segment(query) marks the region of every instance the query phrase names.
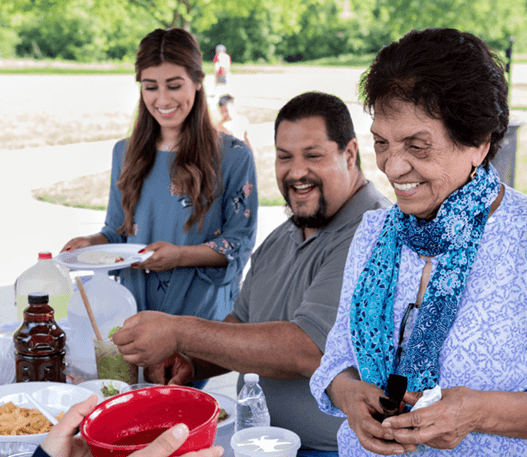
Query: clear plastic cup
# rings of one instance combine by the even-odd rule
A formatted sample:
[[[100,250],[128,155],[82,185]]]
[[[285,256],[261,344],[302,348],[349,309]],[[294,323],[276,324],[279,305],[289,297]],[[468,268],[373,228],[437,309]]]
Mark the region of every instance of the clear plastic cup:
[[[148,383],[137,383],[139,384],[135,384],[127,386],[122,389],[120,393],[124,393],[145,388],[153,387],[157,387],[161,385],[158,384]]]
[[[277,427],[253,427],[237,431],[231,438],[231,446],[236,457],[295,457],[301,444],[300,439],[297,434],[289,430]]]
[[[128,384],[136,384],[138,381],[138,366],[127,362],[119,351],[117,346],[110,339],[100,340],[94,339],[94,344],[95,354],[98,376],[99,379],[109,379],[122,381]]]
[[[36,449],[38,445],[33,443],[10,441],[0,442],[0,456],[13,457],[31,457]],[[13,436],[13,439],[16,439],[16,436]]]

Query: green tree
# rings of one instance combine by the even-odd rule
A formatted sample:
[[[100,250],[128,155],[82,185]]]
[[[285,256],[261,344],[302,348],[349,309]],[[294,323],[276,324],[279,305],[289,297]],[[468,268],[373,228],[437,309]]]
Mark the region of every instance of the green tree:
[[[247,14],[250,8],[251,2],[239,2],[235,0],[126,0],[119,0],[122,2],[127,2],[142,9],[163,28],[174,27],[178,27],[183,28],[189,31],[193,31],[197,28],[202,30],[217,22],[215,16],[219,13],[237,13],[241,12]]]
[[[15,6],[13,2],[8,1],[0,3],[0,58],[7,58],[14,57],[16,53],[16,45],[18,42],[18,35],[15,30]]]
[[[384,16],[390,32],[390,40],[396,40],[412,29],[423,29],[427,27],[449,27],[472,33],[486,41],[489,45],[504,48],[510,36],[523,34],[526,23],[527,10],[524,0],[509,0],[505,2],[501,0],[437,0],[425,2],[418,0],[377,0],[377,6]]]

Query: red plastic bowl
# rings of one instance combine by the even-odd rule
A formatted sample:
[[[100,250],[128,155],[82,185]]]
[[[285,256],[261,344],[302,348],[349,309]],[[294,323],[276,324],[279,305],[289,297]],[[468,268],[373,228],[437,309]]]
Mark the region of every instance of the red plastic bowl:
[[[94,457],[124,457],[135,451],[143,448],[163,431],[179,423],[184,423],[190,428],[189,436],[183,445],[171,455],[176,456],[212,446],[216,436],[218,419],[220,408],[215,398],[204,392],[190,387],[170,386],[159,386],[129,392],[115,396],[99,404],[83,421],[80,428],[81,434],[88,443]]]

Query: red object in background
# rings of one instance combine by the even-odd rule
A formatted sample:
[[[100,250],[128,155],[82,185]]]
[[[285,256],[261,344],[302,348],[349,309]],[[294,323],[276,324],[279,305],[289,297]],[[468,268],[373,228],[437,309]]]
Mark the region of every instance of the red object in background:
[[[220,408],[215,398],[204,392],[194,388],[177,386],[157,386],[124,393],[111,398],[98,405],[83,421],[80,428],[81,434],[87,441],[94,457],[125,457],[134,451],[143,448],[163,431],[179,423],[185,423],[190,431],[189,436],[183,445],[171,456],[177,456],[212,446],[216,437],[218,419]],[[130,444],[138,441],[148,441],[140,444]],[[118,442],[128,445],[116,444]]]

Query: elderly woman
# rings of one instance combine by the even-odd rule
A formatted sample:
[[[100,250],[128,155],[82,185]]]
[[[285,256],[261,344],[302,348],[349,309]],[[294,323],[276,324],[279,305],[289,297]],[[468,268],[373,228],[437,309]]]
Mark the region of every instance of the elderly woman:
[[[502,184],[490,162],[495,156],[508,126],[507,84],[499,60],[478,37],[450,29],[413,31],[382,50],[360,83],[366,107],[373,116],[372,128],[377,163],[394,188],[398,203],[391,209],[366,213],[351,245],[345,270],[338,317],[328,339],[321,366],[312,377],[311,389],[323,412],[347,417],[338,434],[340,455],[359,456],[412,453],[429,456],[527,455],[527,197]],[[389,376],[394,374],[406,377],[407,389],[402,402],[394,405],[401,415],[385,410]],[[422,395],[438,385],[442,391],[442,400],[408,413]]]

